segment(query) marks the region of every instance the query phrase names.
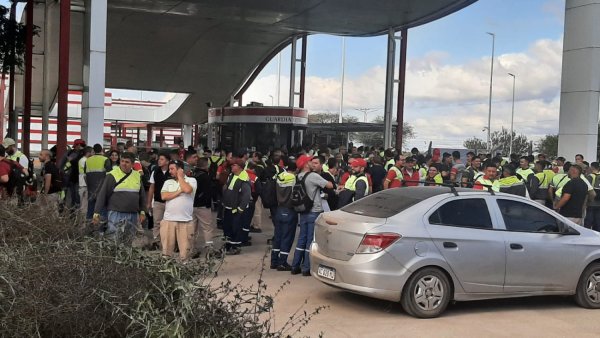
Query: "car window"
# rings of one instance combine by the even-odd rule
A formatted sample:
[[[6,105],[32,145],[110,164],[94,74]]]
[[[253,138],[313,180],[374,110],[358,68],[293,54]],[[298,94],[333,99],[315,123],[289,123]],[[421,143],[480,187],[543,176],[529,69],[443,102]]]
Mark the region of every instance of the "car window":
[[[522,202],[510,200],[498,199],[497,202],[507,230],[509,231],[532,232],[540,232],[549,233],[559,232],[559,227],[557,219],[548,213],[538,208]]]
[[[429,218],[429,223],[432,224],[461,227],[488,229],[492,229],[493,228],[490,215],[485,200],[482,198],[473,198],[471,199],[460,199],[451,201],[446,203],[437,209]]]
[[[405,197],[399,198],[393,194],[384,191],[376,194],[370,195],[342,208],[341,210],[347,212],[371,217],[386,218],[391,217],[408,208],[422,201],[424,199]]]

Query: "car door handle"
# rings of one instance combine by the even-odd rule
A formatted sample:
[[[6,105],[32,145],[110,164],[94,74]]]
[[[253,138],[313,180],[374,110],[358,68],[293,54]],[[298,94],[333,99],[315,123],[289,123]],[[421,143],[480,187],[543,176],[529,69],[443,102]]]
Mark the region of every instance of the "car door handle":
[[[446,248],[456,248],[458,247],[456,243],[452,242],[443,242],[443,247]]]
[[[514,250],[522,250],[523,248],[524,247],[520,244],[516,243],[511,243],[510,246],[511,249]]]

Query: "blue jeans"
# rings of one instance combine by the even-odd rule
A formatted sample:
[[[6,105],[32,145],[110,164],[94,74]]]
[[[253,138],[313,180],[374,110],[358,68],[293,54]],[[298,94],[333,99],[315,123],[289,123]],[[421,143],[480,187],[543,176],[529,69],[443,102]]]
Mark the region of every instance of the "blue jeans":
[[[137,212],[130,213],[114,211],[108,211],[108,217],[107,228],[104,233],[105,237],[112,238],[119,242],[126,242],[131,243],[131,242],[135,236],[139,217]]]
[[[277,209],[273,217],[275,224],[271,255],[271,265],[276,266],[289,264],[287,262],[288,256],[294,240],[296,227],[298,219],[297,214],[293,209],[289,209],[285,207],[277,207]]]
[[[292,268],[301,268],[302,272],[306,272],[310,271],[310,263],[309,252],[310,246],[314,238],[314,224],[316,219],[320,213],[310,212],[301,214],[299,218],[300,231],[296,247],[292,264]]]
[[[93,217],[96,202],[96,200],[97,202],[95,194],[93,197],[89,196],[88,199],[88,205],[87,209],[86,218],[87,220],[91,220]],[[103,221],[106,220],[107,216],[107,211],[103,208],[100,212],[101,218]]]

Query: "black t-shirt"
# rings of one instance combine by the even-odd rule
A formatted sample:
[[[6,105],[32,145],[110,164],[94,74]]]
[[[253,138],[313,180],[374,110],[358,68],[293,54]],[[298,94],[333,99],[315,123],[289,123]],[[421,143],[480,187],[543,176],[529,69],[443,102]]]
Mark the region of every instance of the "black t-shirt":
[[[323,178],[332,183],[334,188],[332,189],[326,189],[328,188],[323,189],[323,192],[327,194],[327,201],[331,210],[336,210],[337,208],[338,197],[335,190],[336,190],[336,185],[335,178],[328,172],[323,172],[321,175]]]
[[[45,165],[44,163],[43,172],[42,172],[45,182],[45,175],[50,174],[51,176],[51,186],[48,193],[50,194],[59,192],[61,190],[61,186],[59,182],[59,171],[55,164],[51,161],[48,161]]]
[[[572,179],[567,183],[565,185],[562,192],[571,195],[571,197],[567,203],[560,209],[560,214],[566,217],[577,218],[583,218],[583,208],[588,189],[587,184],[580,178],[575,178],[577,179]]]
[[[383,182],[386,176],[387,172],[383,166],[381,165],[374,165],[374,166],[370,168],[370,172],[369,172],[371,176],[373,187],[373,193],[380,191],[383,189]]]
[[[212,203],[212,181],[208,172],[204,170],[198,169],[194,169],[192,177],[196,178],[197,184],[197,188],[196,193],[194,199],[194,207],[201,207],[210,208]]]

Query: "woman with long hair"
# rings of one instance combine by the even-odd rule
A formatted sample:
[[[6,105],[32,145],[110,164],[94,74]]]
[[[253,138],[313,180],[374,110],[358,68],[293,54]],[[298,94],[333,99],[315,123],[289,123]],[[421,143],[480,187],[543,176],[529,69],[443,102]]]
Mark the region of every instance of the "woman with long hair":
[[[114,168],[119,166],[120,162],[120,155],[119,151],[115,150],[111,150],[109,154],[109,158],[111,162],[111,166],[114,170]]]

